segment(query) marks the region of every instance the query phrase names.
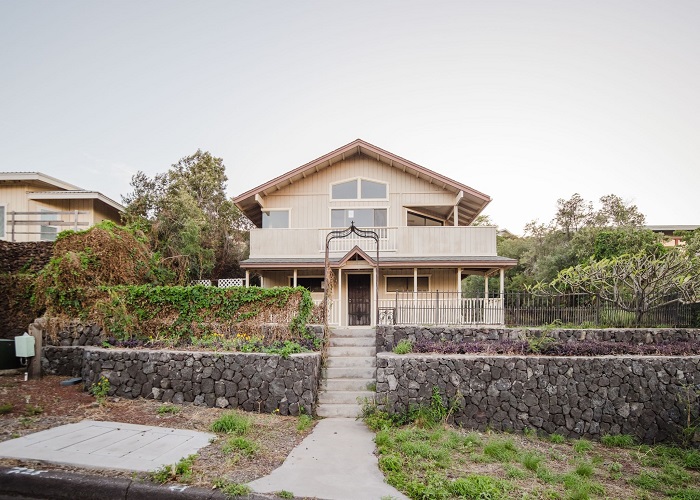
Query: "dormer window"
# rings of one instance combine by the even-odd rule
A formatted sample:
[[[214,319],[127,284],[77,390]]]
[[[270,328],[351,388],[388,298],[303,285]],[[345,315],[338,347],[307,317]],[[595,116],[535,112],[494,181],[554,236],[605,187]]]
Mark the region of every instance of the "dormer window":
[[[331,196],[333,200],[381,199],[384,200],[388,198],[387,193],[387,184],[382,182],[373,181],[366,179],[353,179],[353,180],[336,183],[331,186]]]

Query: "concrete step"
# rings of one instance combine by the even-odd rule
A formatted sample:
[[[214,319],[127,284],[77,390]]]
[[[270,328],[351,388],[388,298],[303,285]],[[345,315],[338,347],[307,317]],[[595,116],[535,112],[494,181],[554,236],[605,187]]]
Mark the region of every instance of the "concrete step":
[[[376,367],[376,357],[363,357],[353,356],[349,357],[341,356],[333,356],[328,358],[327,363],[327,368],[355,367],[359,368],[366,367]]]
[[[376,380],[372,378],[368,378],[364,379],[360,378],[338,378],[334,379],[326,379],[321,382],[321,391],[365,391],[369,390],[369,386],[376,385]]]
[[[332,347],[346,346],[347,347],[367,347],[376,346],[376,341],[375,337],[331,337],[329,344]]]
[[[373,328],[365,329],[356,329],[332,329],[331,333],[331,337],[375,337],[376,333]]]
[[[376,347],[372,346],[333,346],[328,348],[328,357],[334,357],[338,356],[345,357],[372,357],[376,356]]]
[[[364,367],[332,367],[324,368],[325,374],[325,378],[330,379],[346,378],[353,379],[374,379],[376,375],[376,368],[372,366],[368,366]]]
[[[360,415],[361,409],[360,405],[354,404],[322,404],[317,406],[317,415],[320,417],[335,417],[356,418]]]
[[[374,398],[375,392],[367,391],[324,391],[319,393],[318,404],[358,404],[362,405],[366,399],[370,399]]]

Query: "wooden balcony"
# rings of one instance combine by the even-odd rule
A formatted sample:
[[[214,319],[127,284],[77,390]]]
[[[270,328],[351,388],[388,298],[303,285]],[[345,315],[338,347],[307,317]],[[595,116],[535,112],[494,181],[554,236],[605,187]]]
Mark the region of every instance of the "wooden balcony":
[[[362,228],[375,231],[379,234],[380,256],[408,257],[419,256],[496,256],[496,227],[452,226],[444,227],[396,227]],[[250,258],[318,258],[324,256],[326,235],[333,229],[253,229],[250,233]],[[354,234],[347,238],[333,240],[329,249],[332,256],[337,257],[344,255],[356,245],[373,256],[376,249],[374,241],[370,239],[363,239]]]

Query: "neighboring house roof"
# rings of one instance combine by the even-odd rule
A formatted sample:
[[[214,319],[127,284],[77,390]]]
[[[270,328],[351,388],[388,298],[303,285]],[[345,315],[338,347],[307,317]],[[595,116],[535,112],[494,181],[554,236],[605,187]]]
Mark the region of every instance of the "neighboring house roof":
[[[656,232],[664,232],[687,231],[693,231],[700,228],[700,225],[648,225],[644,228]]]
[[[125,207],[111,199],[98,192],[82,190],[68,190],[64,191],[47,191],[29,192],[28,195],[29,199],[38,200],[62,200],[85,199],[91,199],[99,201],[119,211],[124,211]]]
[[[469,223],[478,215],[491,200],[489,196],[474,189],[412,162],[362,140],[358,139],[350,143],[250,190],[236,197],[233,201],[250,220],[260,228],[262,217],[261,207],[258,201],[259,197],[281,189],[325,168],[330,167],[334,164],[358,154],[364,154],[381,162],[428,181],[456,194],[463,193],[458,205],[460,222]]]
[[[39,172],[0,172],[0,182],[16,182],[14,183],[25,182],[57,188],[63,190],[83,190],[79,187]]]
[[[28,198],[34,200],[61,200],[92,199],[120,212],[124,211],[125,207],[108,197],[99,192],[86,190],[42,173],[38,172],[0,172],[0,185],[5,184],[27,183],[42,190],[32,191],[28,192]]]

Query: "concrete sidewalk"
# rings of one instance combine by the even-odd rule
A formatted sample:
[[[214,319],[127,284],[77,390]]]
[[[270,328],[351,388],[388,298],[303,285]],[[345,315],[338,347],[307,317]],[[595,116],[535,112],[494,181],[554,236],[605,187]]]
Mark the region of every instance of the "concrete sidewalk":
[[[0,443],[0,457],[17,459],[36,460],[59,464],[90,468],[99,468],[138,471],[153,471],[164,465],[170,465],[208,445],[215,435],[202,432],[122,423],[85,420],[75,424],[64,425]]]
[[[269,475],[249,483],[254,492],[265,493],[284,490],[293,492],[296,497],[307,497],[338,500],[379,499],[389,497],[402,500],[407,498],[397,490],[384,482],[384,478],[378,467],[377,457],[373,454],[375,447],[372,434],[363,423],[350,418],[327,418],[320,421],[311,433],[294,449],[281,466]]]

